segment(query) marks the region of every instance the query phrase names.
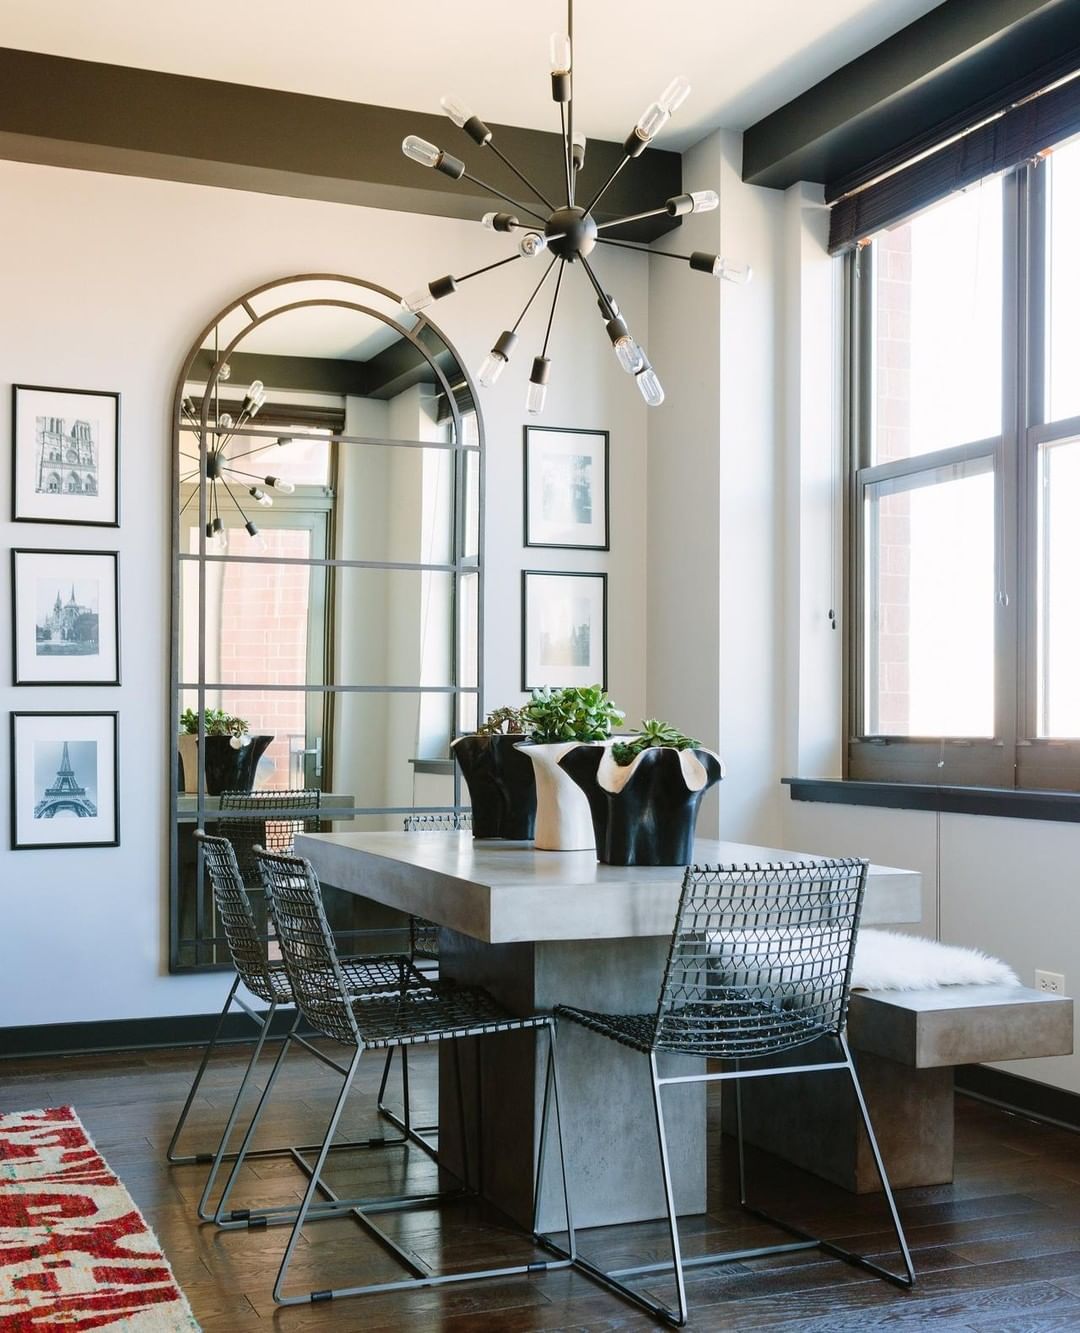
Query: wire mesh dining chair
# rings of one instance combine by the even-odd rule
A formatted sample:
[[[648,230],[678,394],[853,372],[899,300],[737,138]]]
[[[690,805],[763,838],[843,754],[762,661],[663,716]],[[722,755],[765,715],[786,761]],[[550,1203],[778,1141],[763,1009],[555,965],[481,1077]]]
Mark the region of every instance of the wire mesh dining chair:
[[[867,862],[844,859],[736,867],[689,867],[686,872],[656,1011],[642,1015],[606,1014],[558,1005],[555,1015],[642,1053],[648,1058],[672,1260],[607,1271],[578,1255],[578,1268],[670,1324],[681,1327],[688,1319],[684,1269],[815,1247],[908,1289],[915,1277],[908,1246],[844,1032],[850,993],[852,956],[866,881]],[[844,1070],[851,1080],[906,1271],[903,1276],[751,1206],[747,1196],[740,1082],[742,1078]],[[666,1085],[733,1080],[735,1085],[740,1205],[799,1239],[795,1242],[684,1259],[681,1252],[661,1094]],[[664,1052],[732,1062],[730,1070],[665,1077],[659,1074],[657,1056]],[[630,1287],[625,1279],[674,1270],[677,1310]],[[836,1056],[808,1063],[770,1063],[789,1052],[821,1040]]]
[[[262,933],[266,934],[266,906],[253,851],[256,844],[282,853],[292,853],[297,833],[318,831],[322,792],[313,789],[260,789],[253,791],[222,791],[218,808],[228,817],[221,819],[219,831],[232,843],[242,880],[252,897],[252,906]],[[312,810],[312,815],[295,813]]]
[[[274,1302],[287,1306],[348,1296],[444,1286],[481,1278],[529,1274],[552,1268],[568,1267],[573,1261],[572,1222],[566,1176],[555,1052],[555,1026],[550,1014],[514,1016],[483,990],[437,981],[424,990],[405,991],[394,997],[352,997],[336,958],[317,879],[309,863],[299,858],[256,852],[298,1009],[323,1034],[353,1049],[316,1163],[285,1249],[273,1289]],[[349,1209],[363,1227],[412,1274],[408,1278],[285,1295],[284,1289],[290,1264],[308,1218],[334,1136],[364,1052],[526,1030],[546,1031],[549,1044],[534,1191],[533,1238],[557,1257],[529,1263],[435,1274],[414,1250],[404,1248],[373,1221],[372,1213],[440,1202],[446,1194],[388,1197]],[[555,1116],[569,1250],[537,1235],[551,1111]],[[462,1144],[466,1141],[460,1067],[455,1060],[462,1120]]]
[[[232,1176],[213,1211],[208,1207],[222,1162],[238,1158],[227,1150],[242,1105],[279,1007],[295,1005],[293,993],[283,962],[268,959],[265,934],[258,927],[235,853],[228,839],[196,830],[193,835],[210,876],[217,911],[236,973],[165,1152],[170,1164],[208,1164],[210,1168],[197,1208],[201,1220],[224,1222]],[[175,1151],[227,1017],[234,1004],[257,1028],[256,1040],[215,1151],[182,1155]],[[404,955],[373,955],[338,960],[339,971],[351,996],[382,995],[411,988],[424,989],[427,983]],[[302,1154],[314,1152],[319,1145],[309,1144],[258,1150],[257,1156],[289,1155],[302,1170],[308,1169]],[[298,1043],[324,1062],[324,1055],[297,1032],[295,1020],[284,1038],[274,1069],[278,1068],[291,1041]],[[241,986],[268,1007],[260,1013],[240,993]],[[372,1140],[351,1146],[385,1146],[386,1140]]]
[[[406,1135],[420,1135],[426,1143],[431,1141],[427,1137],[438,1132],[438,1124],[413,1125],[409,1092],[408,1049],[401,1045],[400,1053],[403,1106],[403,1114],[399,1115],[385,1100],[394,1054],[394,1047],[388,1048],[377,1098],[377,1107],[381,1115]],[[411,914],[409,920],[410,942],[410,957],[417,969],[426,975],[437,972],[439,957],[437,924]],[[471,811],[439,814],[416,814],[404,816],[403,832],[454,832],[472,829]]]

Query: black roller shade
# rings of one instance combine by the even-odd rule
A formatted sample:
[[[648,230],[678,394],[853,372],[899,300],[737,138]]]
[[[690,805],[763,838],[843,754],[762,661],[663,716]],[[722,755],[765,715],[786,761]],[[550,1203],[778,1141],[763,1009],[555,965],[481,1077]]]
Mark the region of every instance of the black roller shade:
[[[839,200],[831,210],[829,253],[840,254],[882,229],[895,226],[930,205],[986,177],[1012,169],[1080,131],[1080,77],[1073,75],[1069,80],[1027,100],[885,178]]]

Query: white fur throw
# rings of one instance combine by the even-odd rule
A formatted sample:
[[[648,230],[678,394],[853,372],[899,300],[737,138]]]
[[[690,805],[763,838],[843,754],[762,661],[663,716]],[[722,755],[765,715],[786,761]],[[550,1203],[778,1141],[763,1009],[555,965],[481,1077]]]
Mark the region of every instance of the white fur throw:
[[[948,985],[981,984],[1019,985],[1018,977],[1006,964],[975,949],[942,944],[938,942],[891,931],[863,929],[857,934],[851,986],[858,989],[900,991],[930,989]]]

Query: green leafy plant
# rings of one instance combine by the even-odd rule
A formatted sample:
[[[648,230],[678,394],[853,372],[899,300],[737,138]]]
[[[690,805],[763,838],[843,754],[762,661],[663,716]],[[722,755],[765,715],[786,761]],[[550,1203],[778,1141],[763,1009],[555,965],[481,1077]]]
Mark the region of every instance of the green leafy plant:
[[[617,765],[627,766],[633,762],[637,755],[650,748],[673,748],[677,750],[701,748],[701,742],[686,735],[667,723],[656,719],[647,719],[642,722],[640,729],[630,739],[616,742],[612,747],[612,753]]]
[[[506,706],[490,711],[483,723],[476,728],[476,735],[491,735],[524,734],[526,730],[526,721],[523,709]]]
[[[598,685],[587,687],[544,688],[534,690],[528,703],[522,711],[526,732],[534,742],[541,744],[569,741],[588,741],[605,740],[610,736],[613,725],[623,721],[625,714],[617,708],[605,690]]]
[[[240,737],[249,733],[249,725],[247,721],[222,710],[206,708],[204,712],[204,727],[206,736],[219,736]],[[180,715],[180,726],[182,734],[198,734],[198,715],[196,711],[189,708]]]

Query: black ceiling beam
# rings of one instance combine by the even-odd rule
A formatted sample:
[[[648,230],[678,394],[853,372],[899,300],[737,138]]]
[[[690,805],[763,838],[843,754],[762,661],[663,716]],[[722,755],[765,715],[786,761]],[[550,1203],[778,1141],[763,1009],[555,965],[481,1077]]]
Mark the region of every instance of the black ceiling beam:
[[[367,396],[369,380],[367,363],[356,360],[288,355],[234,352],[229,359],[231,373],[229,381],[221,387],[228,393],[238,386],[243,397],[243,389],[255,380],[261,380],[269,390]],[[205,384],[215,363],[215,357],[210,350],[204,348],[197,353],[192,363],[192,381]]]
[[[800,179],[824,183],[829,200],[835,199],[959,131],[1075,70],[1080,62],[1080,0],[948,0],[751,127],[744,136],[743,179],[757,185],[786,188]]]
[[[495,155],[476,146],[447,117],[0,47],[0,158],[469,219],[501,204],[475,186],[421,167],[402,156],[401,139],[413,132],[466,159],[468,170],[526,204],[527,192]],[[601,220],[639,212],[681,192],[681,156],[673,152],[652,149],[618,177],[605,197]],[[491,124],[499,147],[554,200],[564,183],[561,137],[554,133]],[[622,145],[591,139],[580,184],[584,193],[598,187],[622,158]],[[670,230],[678,221],[665,216],[635,224],[634,239],[650,241]],[[542,85],[547,77],[544,67],[533,72]]]

